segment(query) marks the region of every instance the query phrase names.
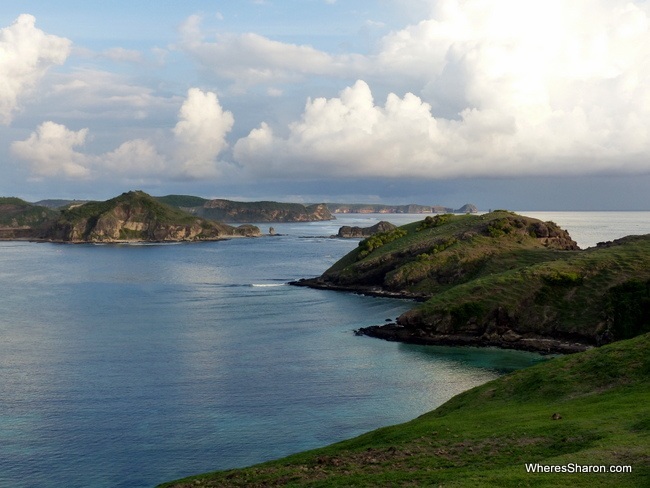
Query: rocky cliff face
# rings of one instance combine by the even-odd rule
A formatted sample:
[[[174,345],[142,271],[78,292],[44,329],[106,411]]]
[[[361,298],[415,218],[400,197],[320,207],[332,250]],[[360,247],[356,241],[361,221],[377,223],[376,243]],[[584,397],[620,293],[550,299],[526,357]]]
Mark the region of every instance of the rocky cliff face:
[[[232,227],[221,223],[199,218],[158,202],[144,192],[129,192],[106,202],[93,202],[63,211],[60,218],[46,231],[43,237],[51,240],[69,242],[109,242],[132,241],[182,241],[211,240],[242,236],[254,236],[261,235],[259,229],[253,226]]]

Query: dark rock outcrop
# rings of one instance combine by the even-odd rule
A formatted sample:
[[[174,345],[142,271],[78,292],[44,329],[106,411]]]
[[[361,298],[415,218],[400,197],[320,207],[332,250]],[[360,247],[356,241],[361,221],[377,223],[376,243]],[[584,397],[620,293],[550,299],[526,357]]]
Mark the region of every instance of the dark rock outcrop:
[[[357,238],[368,237],[380,232],[388,232],[398,227],[386,221],[381,221],[373,226],[363,228],[356,226],[342,226],[338,232],[337,237],[348,238]]]

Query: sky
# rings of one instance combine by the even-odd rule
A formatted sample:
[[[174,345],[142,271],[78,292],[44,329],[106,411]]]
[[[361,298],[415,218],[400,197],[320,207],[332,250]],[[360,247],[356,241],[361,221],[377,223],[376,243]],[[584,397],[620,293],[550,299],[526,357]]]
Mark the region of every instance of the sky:
[[[544,210],[650,210],[650,0],[322,0],[158,1],[23,0],[6,4],[0,11],[0,194],[35,201],[47,198],[106,199],[137,188],[155,195],[186,194],[215,198],[304,202],[339,202],[414,203],[455,207],[472,202],[481,209]]]

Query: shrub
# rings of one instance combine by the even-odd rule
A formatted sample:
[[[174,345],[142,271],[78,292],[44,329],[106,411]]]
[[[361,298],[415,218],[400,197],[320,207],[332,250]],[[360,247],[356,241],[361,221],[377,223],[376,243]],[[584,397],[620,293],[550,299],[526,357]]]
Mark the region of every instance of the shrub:
[[[487,231],[490,236],[494,238],[497,238],[510,233],[513,229],[512,224],[508,218],[504,218],[494,220],[488,224]]]
[[[543,276],[543,280],[550,285],[571,286],[580,285],[583,281],[583,277],[579,273],[571,271],[563,271],[553,270],[553,271]]]
[[[452,219],[453,215],[451,214],[441,214],[443,215],[427,216],[424,220],[416,229],[416,233],[417,232],[430,228],[438,227],[447,223]]]

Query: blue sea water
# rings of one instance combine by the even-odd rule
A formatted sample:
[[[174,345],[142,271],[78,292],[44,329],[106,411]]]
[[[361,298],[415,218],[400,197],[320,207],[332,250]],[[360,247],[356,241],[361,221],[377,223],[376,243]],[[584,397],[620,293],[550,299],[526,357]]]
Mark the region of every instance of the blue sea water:
[[[356,245],[357,241],[325,238],[343,225],[371,225],[381,218],[401,224],[422,216],[368,216],[344,216],[335,222],[273,225],[281,236],[205,243],[165,245],[66,245],[0,241],[0,487],[150,487],[161,482],[207,471],[248,465],[348,438],[378,427],[405,421],[432,409],[458,393],[506,372],[544,360],[539,356],[522,352],[485,349],[426,347],[397,344],[353,335],[353,329],[390,320],[412,306],[410,302],[288,286],[287,281],[318,275]],[[650,233],[649,213],[617,215],[617,223],[628,218],[626,230],[607,228],[607,217],[567,215],[545,217],[564,226],[562,218],[578,222],[571,233],[583,247],[630,233]],[[603,222],[605,227],[593,232],[593,221]]]

